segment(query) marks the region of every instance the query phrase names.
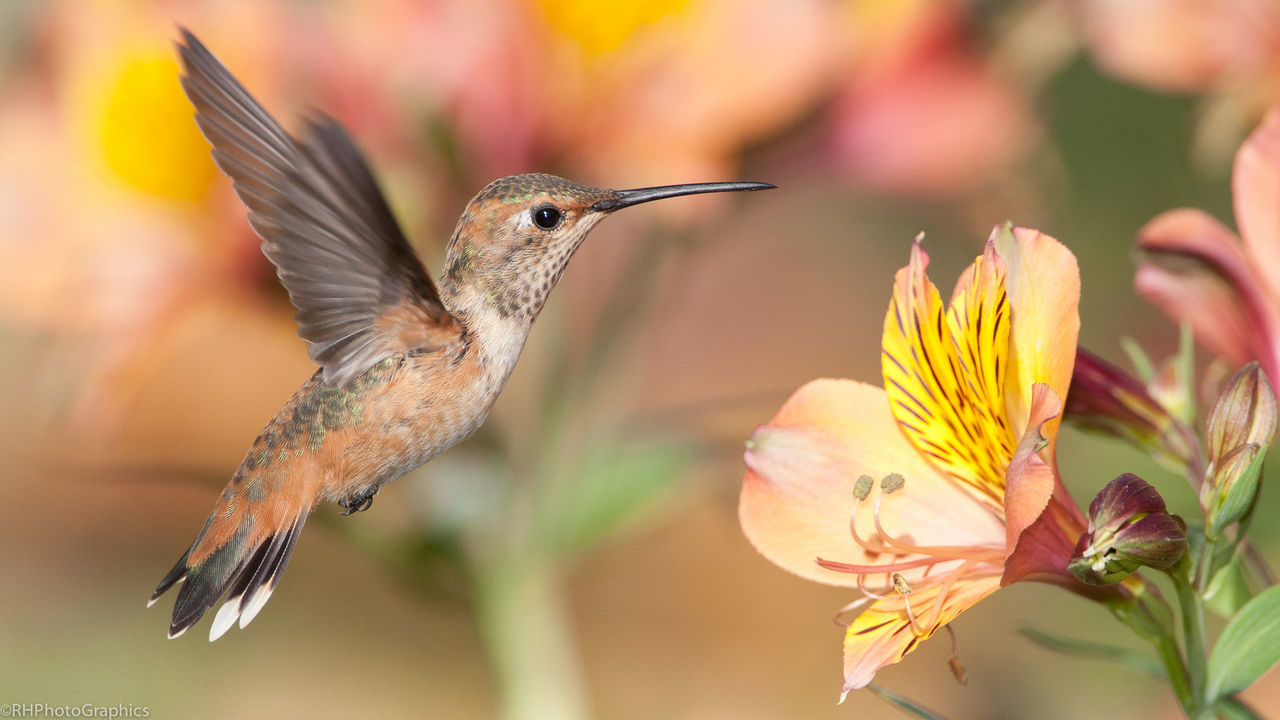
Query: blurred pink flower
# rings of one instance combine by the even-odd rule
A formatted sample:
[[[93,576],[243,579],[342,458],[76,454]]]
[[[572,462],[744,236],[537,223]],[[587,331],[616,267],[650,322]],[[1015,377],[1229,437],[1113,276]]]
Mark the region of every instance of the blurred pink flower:
[[[1078,7],[1086,40],[1100,66],[1108,72],[1132,82],[1163,90],[1189,92],[1219,89],[1235,83],[1274,79],[1280,71],[1280,7],[1272,0],[1083,0]]]
[[[1037,130],[1026,96],[1010,78],[1004,77],[972,48],[966,11],[958,3],[923,0],[893,5],[891,10],[871,3],[854,4],[858,51],[832,112],[834,148],[847,173],[856,182],[876,191],[929,196],[959,194],[987,183],[1030,150]]]
[[[1248,129],[1280,96],[1280,5],[1273,0],[1085,0],[1079,3],[1067,3],[1079,16],[1084,40],[1101,69],[1122,79],[1161,91],[1203,94],[1194,122],[1193,154],[1206,160],[1226,157]]]
[[[1141,293],[1177,321],[1189,323],[1202,344],[1237,367],[1256,359],[1269,377],[1280,377],[1280,203],[1280,108],[1273,109],[1237,152],[1233,171],[1232,188],[1239,236],[1202,210],[1186,208],[1166,212],[1147,223],[1137,234],[1141,256],[1134,283]]]

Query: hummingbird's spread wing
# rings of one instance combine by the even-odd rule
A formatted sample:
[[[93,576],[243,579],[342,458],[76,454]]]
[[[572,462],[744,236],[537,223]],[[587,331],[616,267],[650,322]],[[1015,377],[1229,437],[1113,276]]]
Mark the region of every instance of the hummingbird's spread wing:
[[[263,252],[277,267],[279,276],[297,310],[298,334],[308,341],[310,358],[322,367],[326,382],[342,385],[396,350],[440,346],[453,339],[458,331],[429,277],[402,232],[358,149],[336,121],[326,116],[308,121],[305,137],[300,142],[285,131],[212,54],[186,29],[178,47],[186,73],[180,82],[197,111],[196,122],[213,147],[214,162],[234,181],[234,190],[249,209],[249,222],[263,241]]]

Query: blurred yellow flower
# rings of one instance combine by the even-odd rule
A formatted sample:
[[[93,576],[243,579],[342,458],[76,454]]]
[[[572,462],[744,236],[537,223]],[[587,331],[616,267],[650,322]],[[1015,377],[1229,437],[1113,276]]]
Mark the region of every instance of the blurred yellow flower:
[[[606,9],[594,0],[535,0],[551,27],[573,39],[587,55],[602,55],[619,49],[627,40],[647,26],[685,10],[691,0],[621,0],[609,3]]]
[[[103,88],[105,100],[98,126],[99,140],[107,165],[118,178],[130,186],[169,199],[194,201],[205,197],[215,176],[215,168],[209,157],[208,145],[191,120],[193,110],[178,85],[179,68],[169,44],[165,42],[140,52],[126,52],[114,58],[107,85]]]

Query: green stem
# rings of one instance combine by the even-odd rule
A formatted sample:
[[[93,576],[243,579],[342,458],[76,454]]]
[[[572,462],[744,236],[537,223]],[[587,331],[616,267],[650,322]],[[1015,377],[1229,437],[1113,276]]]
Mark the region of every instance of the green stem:
[[[1209,705],[1208,699],[1205,695],[1207,683],[1207,657],[1204,618],[1204,606],[1201,598],[1195,591],[1185,574],[1180,572],[1171,572],[1170,575],[1178,601],[1186,649],[1186,667],[1194,703],[1190,706],[1183,705],[1189,717],[1196,718],[1203,714]]]
[[[480,568],[481,576],[477,579],[476,602],[479,624],[495,673],[501,700],[499,716],[505,720],[539,720],[543,718],[584,719],[589,716],[580,665],[572,638],[572,626],[559,573],[551,562],[525,557]]]
[[[1153,640],[1159,657],[1164,667],[1175,695],[1189,717],[1194,717],[1195,695],[1187,677],[1187,670],[1174,637],[1170,633]]]
[[[1173,613],[1154,585],[1148,584],[1139,574],[1134,574],[1121,583],[1122,597],[1107,603],[1117,618],[1154,646],[1175,695],[1189,718],[1197,718],[1200,711],[1197,694],[1176,639],[1173,627]],[[1184,585],[1186,575],[1184,566],[1182,576]],[[1185,565],[1184,561],[1174,568]],[[1173,569],[1168,574],[1175,575]]]
[[[1198,556],[1191,567],[1191,589],[1198,594],[1203,594],[1210,580],[1211,566],[1216,553],[1217,539],[1206,536],[1200,546]]]

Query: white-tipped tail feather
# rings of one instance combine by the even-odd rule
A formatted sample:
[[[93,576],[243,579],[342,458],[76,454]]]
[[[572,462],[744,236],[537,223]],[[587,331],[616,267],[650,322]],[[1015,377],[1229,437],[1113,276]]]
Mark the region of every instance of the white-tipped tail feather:
[[[215,615],[209,634],[210,641],[217,640],[239,621],[240,628],[246,627],[265,605],[279,580],[306,519],[306,513],[296,518],[293,526],[276,533],[254,547],[235,538],[192,567],[187,565],[190,550],[162,582],[148,604],[153,604],[163,592],[173,585],[185,580],[175,603],[174,614],[169,633],[170,638],[179,637],[188,629],[226,592],[226,598]]]
[[[244,629],[261,610],[271,596],[273,589],[273,583],[267,583],[257,587],[251,594],[230,598],[221,605],[215,616],[210,629],[209,638],[211,642],[216,640],[238,623],[240,628]]]
[[[209,636],[210,642],[216,641],[220,637],[234,625],[240,613],[240,604],[237,598],[227,601],[221,606],[216,614],[211,626]]]
[[[242,630],[248,625],[263,607],[269,599],[273,591],[273,584],[261,585],[253,593],[244,607],[241,613],[239,622],[239,626]]]

